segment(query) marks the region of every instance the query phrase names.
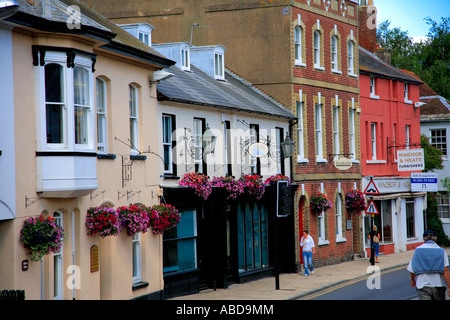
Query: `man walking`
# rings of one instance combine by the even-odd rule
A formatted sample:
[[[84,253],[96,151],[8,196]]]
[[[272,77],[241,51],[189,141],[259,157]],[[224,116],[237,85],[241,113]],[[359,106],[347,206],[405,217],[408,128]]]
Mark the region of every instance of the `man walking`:
[[[450,283],[449,260],[445,250],[436,244],[437,237],[435,232],[431,230],[424,231],[423,238],[425,243],[418,247],[416,249],[413,257],[407,268],[410,273],[411,279],[411,286],[417,289],[419,300],[445,300],[446,284],[449,288],[448,294],[450,297]]]
[[[312,275],[314,273],[314,269],[312,261],[313,255],[314,253],[315,255],[315,246],[313,238],[309,235],[307,230],[303,230],[303,237],[301,238],[300,245],[303,249],[302,256],[303,254],[303,260],[305,271],[305,276],[306,278],[309,274],[308,269],[310,270]]]

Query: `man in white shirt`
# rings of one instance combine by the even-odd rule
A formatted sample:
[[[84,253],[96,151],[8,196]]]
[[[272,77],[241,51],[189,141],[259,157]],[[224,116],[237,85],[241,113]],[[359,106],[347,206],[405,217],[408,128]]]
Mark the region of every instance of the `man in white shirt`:
[[[315,246],[313,238],[309,235],[307,230],[303,230],[303,237],[301,238],[300,245],[303,249],[302,256],[303,254],[303,260],[305,271],[305,276],[306,278],[309,274],[309,270],[310,270],[312,275],[314,273],[314,269],[312,261],[313,255],[314,253],[315,255]]]
[[[411,276],[411,286],[417,289],[419,300],[445,300],[446,283],[449,288],[448,293],[450,297],[450,284],[449,261],[448,257],[444,249],[438,246],[435,241],[437,240],[436,233],[431,230],[426,230],[423,236],[425,243],[416,248],[413,258],[407,268]]]

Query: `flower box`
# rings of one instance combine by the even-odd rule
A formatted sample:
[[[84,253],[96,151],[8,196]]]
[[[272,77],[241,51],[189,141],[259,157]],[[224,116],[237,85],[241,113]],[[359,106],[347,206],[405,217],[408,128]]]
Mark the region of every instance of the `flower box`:
[[[223,188],[227,191],[228,197],[227,195],[227,200],[232,199],[237,199],[240,195],[244,193],[244,185],[242,181],[241,180],[237,180],[232,177],[228,176],[229,177],[215,177],[212,181],[211,183],[213,187]]]

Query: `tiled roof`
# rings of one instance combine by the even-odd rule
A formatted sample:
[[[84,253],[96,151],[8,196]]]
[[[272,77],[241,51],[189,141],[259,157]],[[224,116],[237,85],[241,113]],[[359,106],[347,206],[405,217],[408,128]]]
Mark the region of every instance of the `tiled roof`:
[[[418,84],[421,84],[422,82],[416,78],[389,64],[378,57],[372,53],[360,47],[359,50],[359,65],[360,73],[372,75],[384,78],[400,80],[406,82]]]
[[[173,66],[165,70],[175,75],[167,80],[161,81],[158,85],[158,96],[160,100],[166,100],[217,108],[225,110],[232,110],[282,118],[293,120],[297,118],[285,106],[241,78],[230,70],[226,69],[225,77],[225,81],[214,79],[191,64],[191,71],[183,71],[178,66]]]

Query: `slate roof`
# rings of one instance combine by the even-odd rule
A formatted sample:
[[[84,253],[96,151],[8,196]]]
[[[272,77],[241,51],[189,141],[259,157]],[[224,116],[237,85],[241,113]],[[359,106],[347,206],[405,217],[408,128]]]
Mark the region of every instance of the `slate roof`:
[[[24,0],[16,0],[20,7],[19,12],[5,20],[12,22],[39,30],[50,32],[72,34],[83,35],[101,40],[106,43],[100,47],[116,52],[130,56],[164,67],[168,67],[175,62],[166,58],[158,52],[112,22],[88,6],[77,0],[50,0],[51,4],[44,15],[41,0],[30,1]],[[80,28],[69,28],[67,24],[74,21],[74,17],[71,10],[67,10],[69,6],[78,6],[80,9]]]
[[[240,77],[235,73],[228,69],[225,70],[225,81],[214,79],[193,65],[191,65],[191,71],[183,71],[177,66],[173,66],[164,70],[175,75],[167,80],[161,81],[158,85],[158,99],[217,108],[224,110],[230,110],[288,119],[291,120],[298,119],[285,106]]]
[[[424,83],[399,69],[389,64],[372,53],[361,47],[359,47],[359,65],[360,73],[365,74],[377,76],[383,78],[399,80],[410,83],[419,84]]]

